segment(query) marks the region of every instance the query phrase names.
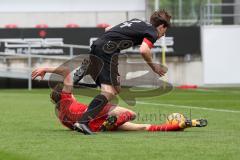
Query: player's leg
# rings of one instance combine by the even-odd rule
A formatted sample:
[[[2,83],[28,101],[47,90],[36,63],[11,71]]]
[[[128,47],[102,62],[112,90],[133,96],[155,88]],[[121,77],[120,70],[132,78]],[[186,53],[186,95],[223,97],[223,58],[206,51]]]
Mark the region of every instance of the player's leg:
[[[207,120],[205,119],[195,119],[191,120],[186,120],[181,122],[177,124],[168,124],[166,123],[157,125],[153,124],[137,124],[129,122],[127,122],[118,127],[119,130],[128,131],[149,131],[153,132],[158,131],[182,131],[186,128],[195,127],[206,127],[207,125]]]
[[[129,112],[131,115],[133,121],[136,117],[136,113],[133,111],[129,109],[123,107],[112,105],[110,109],[109,110],[108,115],[118,116],[124,113]]]
[[[99,118],[103,117],[107,115],[108,118],[105,121],[102,125],[103,131],[109,130],[113,130],[117,129],[118,126],[120,126],[126,122],[134,120],[136,116],[136,113],[129,109],[114,105],[110,104],[107,104],[97,117],[98,118]]]
[[[148,124],[138,124],[130,122],[127,122],[118,127],[118,130],[127,131],[147,131],[147,129],[152,125]]]
[[[99,84],[100,82],[101,89],[101,93],[94,98],[90,103],[87,111],[83,116],[81,120],[84,124],[84,120],[86,122],[88,122],[89,119],[93,119],[102,111],[106,104],[114,98],[119,92],[119,83],[117,79],[118,73],[116,73],[117,71],[117,67],[114,67],[115,69],[114,73],[110,73],[109,68],[108,70],[109,65],[105,63],[104,63],[101,71],[98,76],[96,73],[93,75],[91,75],[96,82],[97,80]]]
[[[121,120],[121,115],[125,115],[126,118],[122,120],[126,120],[121,122],[123,123],[116,123],[116,127],[114,128],[126,131],[144,131],[142,130],[151,131],[175,131],[182,130],[187,127],[190,127],[186,125],[190,123],[187,121],[183,121],[177,124],[161,124],[157,125],[153,124],[137,124],[128,122],[131,115],[132,113],[134,116],[134,118],[136,118],[136,114],[132,111],[122,107],[115,107],[117,108],[109,112],[110,115],[118,115],[118,120]],[[128,120],[127,118],[128,116]]]
[[[104,84],[103,83],[101,88],[101,92],[99,95],[95,96],[93,100],[90,103],[87,110],[83,115],[77,124],[76,122],[75,124],[76,130],[79,131],[83,132],[85,134],[92,134],[88,126],[89,121],[96,118],[97,116],[103,109],[109,101],[113,98],[115,94],[117,94],[113,86]]]
[[[101,71],[97,74],[93,71],[93,75],[90,73],[94,80],[98,82],[101,86],[101,93],[94,98],[90,103],[88,107],[88,110],[84,113],[82,117],[79,121],[80,124],[76,124],[76,128],[78,129],[78,128],[86,134],[91,134],[91,133],[88,127],[88,124],[90,120],[96,118],[96,117],[103,109],[108,102],[117,94],[118,94],[118,90],[115,89],[119,87],[115,87],[113,86],[118,86],[121,84],[118,80],[118,75],[119,77],[118,71],[118,67],[117,60],[118,62],[118,57],[117,55],[113,56],[107,56],[106,58],[105,54],[103,54],[98,57],[94,56],[91,56],[91,63],[94,64],[90,66],[99,66],[97,68],[101,67]],[[93,51],[97,53],[98,53],[99,50]],[[95,64],[95,62],[99,63],[101,64]],[[94,69],[94,67],[90,67],[92,68],[90,70]]]
[[[119,106],[115,108],[108,113],[109,116],[113,116],[117,117],[116,122],[114,124],[115,127],[113,128],[116,128],[129,121],[131,121],[135,119],[136,117],[136,113],[129,109],[121,107],[119,107]]]
[[[128,131],[149,131],[153,132],[158,131],[177,131],[185,129],[178,124],[162,124],[158,125],[148,124],[137,124],[129,122],[127,122],[118,127],[119,130]]]
[[[102,125],[103,130],[102,131],[110,130],[111,131],[119,130],[128,131],[152,131],[150,132],[159,131],[182,131],[186,128],[195,127],[204,127],[207,125],[207,121],[202,119],[197,119],[189,120],[187,119],[180,122],[176,124],[172,124],[166,123],[157,125],[155,124],[140,124],[132,123],[128,122],[136,118],[136,113],[135,113],[131,110],[123,107],[111,105],[109,103],[104,109],[99,116],[108,115],[108,117]]]
[[[96,118],[96,117],[103,109],[109,101],[113,98],[116,93],[115,88],[109,85],[102,84],[101,91],[101,93],[94,98],[90,103],[88,107],[88,108],[87,112],[85,112],[81,119],[81,122],[84,123],[85,123],[92,119]]]
[[[112,74],[115,76],[111,76],[106,67],[105,66],[98,77],[97,77],[101,85],[101,93],[94,98],[90,103],[88,107],[88,109],[83,115],[79,122],[81,124],[75,124],[79,126],[76,126],[77,130],[78,128],[86,134],[91,134],[91,133],[88,127],[88,124],[90,120],[96,118],[96,117],[103,109],[110,100],[115,97],[116,94],[118,94],[118,90],[115,89],[120,87],[113,87],[115,86],[119,86],[119,84],[117,80],[118,73]]]
[[[84,132],[86,134],[91,134],[90,129],[89,131],[88,125],[89,121],[95,118],[103,109],[106,104],[118,93],[114,86],[118,86],[119,84],[117,80],[117,76],[118,74],[117,69],[117,65],[112,65],[111,60],[108,64],[108,60],[104,61],[104,58],[100,56],[90,55],[91,63],[88,69],[89,74],[90,74],[95,81],[96,83],[97,81],[100,86],[101,84],[101,92],[99,95],[95,96],[93,100],[89,103],[88,110],[84,113],[82,117],[76,125],[76,130]],[[99,73],[95,72],[95,70],[99,70]],[[111,58],[111,57],[107,57],[107,59],[112,59]],[[97,50],[93,52],[96,52],[100,50]],[[101,68],[100,70],[98,69]]]

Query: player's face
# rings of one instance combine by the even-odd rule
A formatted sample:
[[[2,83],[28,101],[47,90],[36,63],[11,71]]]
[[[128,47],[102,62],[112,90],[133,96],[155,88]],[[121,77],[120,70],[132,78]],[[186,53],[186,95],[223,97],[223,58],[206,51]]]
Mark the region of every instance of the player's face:
[[[160,38],[165,35],[166,31],[167,31],[167,27],[164,27],[163,23],[162,25],[158,26],[157,28],[158,34],[158,38]]]

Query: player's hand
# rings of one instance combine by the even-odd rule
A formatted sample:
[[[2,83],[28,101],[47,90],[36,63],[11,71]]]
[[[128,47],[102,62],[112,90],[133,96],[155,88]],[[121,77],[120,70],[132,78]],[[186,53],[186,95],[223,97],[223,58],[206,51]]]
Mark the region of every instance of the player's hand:
[[[168,69],[167,67],[161,64],[152,64],[152,70],[160,76],[162,77],[163,76],[167,73]]]
[[[37,68],[39,69],[34,69],[36,70],[32,71],[32,79],[33,81],[36,77],[40,76],[42,81],[46,73],[46,70],[43,68]]]

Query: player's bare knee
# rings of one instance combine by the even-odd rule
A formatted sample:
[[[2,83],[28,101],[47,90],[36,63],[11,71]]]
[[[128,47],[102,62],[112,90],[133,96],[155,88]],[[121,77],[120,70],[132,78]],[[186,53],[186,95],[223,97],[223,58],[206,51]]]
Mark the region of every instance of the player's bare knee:
[[[106,84],[101,84],[101,90],[102,94],[106,95],[105,96],[110,98],[111,99],[115,97],[120,91],[118,88],[117,90],[118,86],[117,88],[114,86]]]
[[[101,94],[105,96],[109,101],[112,100],[115,96],[115,94],[114,93],[106,92],[101,92]]]

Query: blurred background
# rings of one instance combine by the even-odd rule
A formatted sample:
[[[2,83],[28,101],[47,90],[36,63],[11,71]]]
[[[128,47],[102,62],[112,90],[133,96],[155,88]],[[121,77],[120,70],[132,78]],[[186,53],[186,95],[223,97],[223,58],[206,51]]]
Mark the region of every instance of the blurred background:
[[[76,56],[86,57],[89,50],[89,45],[104,32],[104,28],[135,18],[148,21],[151,14],[154,10],[165,9],[172,15],[172,26],[168,31],[165,37],[159,40],[152,49],[154,61],[166,64],[169,69],[168,74],[163,78],[176,86],[195,88],[199,86],[236,86],[240,84],[240,77],[238,69],[240,68],[240,47],[239,43],[240,39],[240,0],[130,0],[113,1],[111,0],[43,0],[39,1],[25,0],[0,0],[0,88],[18,88],[47,87],[47,83],[37,83],[31,82],[30,77],[32,69],[42,66],[51,66],[56,67]],[[153,86],[157,84],[153,79],[156,75],[152,73],[142,60],[141,56],[138,52],[138,46],[124,51],[120,59],[119,70],[123,77],[122,84],[129,86],[137,84],[136,80],[132,77],[143,77],[137,80],[144,84]]]

